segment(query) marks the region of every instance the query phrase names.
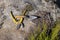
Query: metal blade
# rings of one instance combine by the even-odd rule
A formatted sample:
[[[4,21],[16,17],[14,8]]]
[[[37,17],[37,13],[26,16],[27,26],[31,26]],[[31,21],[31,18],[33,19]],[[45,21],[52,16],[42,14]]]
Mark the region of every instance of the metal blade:
[[[38,18],[42,18],[40,16],[32,15],[27,15],[25,16],[29,19],[27,20],[33,20]]]
[[[30,16],[30,18],[28,19],[33,20],[37,18],[38,17],[34,16]]]

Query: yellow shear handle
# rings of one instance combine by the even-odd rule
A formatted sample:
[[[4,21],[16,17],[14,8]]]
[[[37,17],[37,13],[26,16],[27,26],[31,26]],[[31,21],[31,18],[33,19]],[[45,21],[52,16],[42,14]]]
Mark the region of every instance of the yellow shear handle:
[[[23,18],[24,18],[24,16],[15,16],[15,18],[20,18],[18,19]]]
[[[17,24],[22,23],[23,19],[22,16],[19,21],[17,21],[12,12],[12,10],[10,14],[10,15],[14,23]]]

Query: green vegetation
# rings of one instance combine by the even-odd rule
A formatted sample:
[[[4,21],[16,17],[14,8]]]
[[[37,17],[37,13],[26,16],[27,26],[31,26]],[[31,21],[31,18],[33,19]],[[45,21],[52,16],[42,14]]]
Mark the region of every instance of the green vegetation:
[[[38,28],[38,31],[34,31],[34,33],[31,33],[29,37],[28,36],[28,40],[59,40],[60,36],[59,38],[60,26],[60,21],[55,22],[56,24],[52,29],[51,27],[51,31],[49,35],[46,34],[48,33],[46,33],[48,28],[46,24],[46,22],[45,24],[43,20],[43,29],[40,33],[40,28]],[[38,26],[40,26],[39,24]]]

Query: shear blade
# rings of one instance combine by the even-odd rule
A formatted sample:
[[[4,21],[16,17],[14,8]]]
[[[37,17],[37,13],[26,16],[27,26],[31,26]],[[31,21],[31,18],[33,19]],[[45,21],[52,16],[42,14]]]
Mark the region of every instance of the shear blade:
[[[29,19],[29,20],[33,20],[41,17],[33,15],[30,15],[32,16],[27,15],[26,17],[30,18]]]
[[[35,16],[30,16],[31,21],[32,20],[38,18]]]

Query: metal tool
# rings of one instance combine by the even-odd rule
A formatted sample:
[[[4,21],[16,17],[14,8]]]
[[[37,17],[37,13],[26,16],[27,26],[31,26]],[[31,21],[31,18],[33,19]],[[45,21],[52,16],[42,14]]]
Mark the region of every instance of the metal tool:
[[[16,16],[14,17],[12,10],[10,14],[10,15],[13,21],[17,26],[17,29],[19,29],[21,25],[25,25],[24,24],[23,21],[26,14],[26,12],[31,11],[33,8],[30,4],[26,6],[26,7],[22,12],[22,16]],[[19,20],[16,19],[19,18]],[[23,27],[24,27],[25,26],[23,26]]]
[[[26,12],[30,11],[34,8],[30,5],[31,4],[27,5],[25,9],[22,11],[22,15],[20,16],[16,16],[14,17],[12,10],[10,14],[10,15],[13,21],[17,26],[17,30],[18,29],[22,26],[24,27],[25,26],[23,22],[25,17],[30,18],[32,20],[38,18],[38,16],[30,15],[32,16],[27,15]],[[18,17],[19,19],[20,20],[17,19]]]

